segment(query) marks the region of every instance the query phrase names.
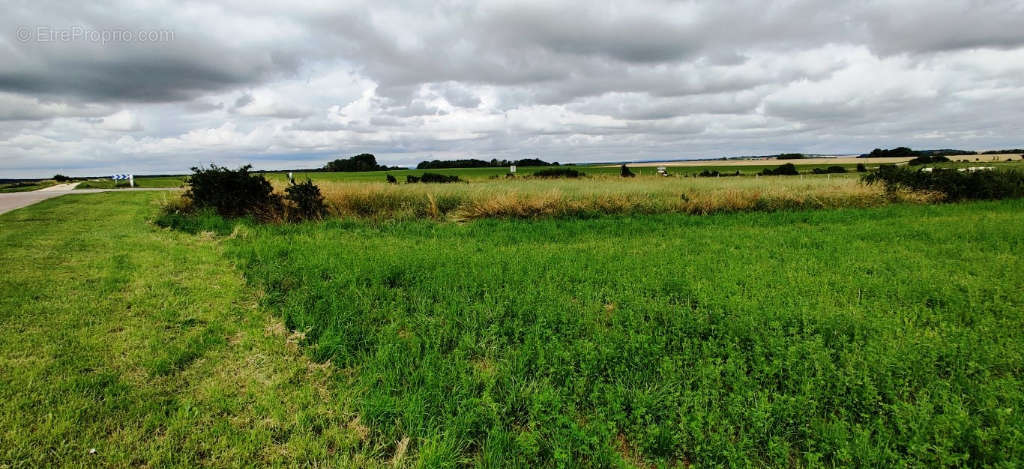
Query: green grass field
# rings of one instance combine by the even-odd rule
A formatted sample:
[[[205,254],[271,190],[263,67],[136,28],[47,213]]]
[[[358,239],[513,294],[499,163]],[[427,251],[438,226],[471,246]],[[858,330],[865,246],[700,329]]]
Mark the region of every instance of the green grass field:
[[[159,176],[153,177],[141,176],[134,179],[135,187],[142,188],[166,188],[183,187],[185,176]],[[104,189],[127,188],[129,187],[128,181],[115,181],[108,178],[102,179],[93,179],[80,182],[75,189]]]
[[[394,175],[400,182],[404,182],[407,175],[419,176],[426,172],[448,175],[455,175],[467,181],[483,180],[498,177],[503,177],[510,172],[507,168],[462,168],[458,169],[402,170],[359,172],[294,172],[294,177],[298,180],[303,180],[308,177],[316,183],[333,182],[384,182],[387,174]],[[806,164],[798,160],[779,160],[769,164],[747,165],[716,164],[713,160],[705,164],[692,166],[669,166],[668,170],[673,176],[692,177],[705,170],[731,174],[739,171],[741,176],[752,176],[766,169],[773,169],[785,163],[794,163],[800,172],[809,174],[815,169],[822,169],[834,166],[841,166],[854,173],[858,163]],[[929,166],[950,167],[958,167],[996,165],[1001,168],[1019,169],[1024,168],[1024,161],[1018,157],[1010,161],[984,161],[986,157],[978,154],[977,158],[983,161],[962,163],[957,159],[953,162]],[[578,170],[589,176],[619,176],[620,167],[602,164],[588,165],[564,166]],[[642,167],[630,166],[631,170],[640,177],[661,178],[656,173],[656,167]],[[527,176],[549,167],[518,167],[516,175]],[[266,173],[268,179],[280,183],[287,181],[287,172]],[[860,162],[870,167],[876,167],[878,163],[869,159],[864,159]]]
[[[213,466],[287,465],[548,467],[567,466],[676,467],[697,466],[1015,466],[1024,461],[1024,256],[1024,200],[703,216],[657,215],[535,220],[479,220],[468,223],[348,219],[293,225],[234,224],[207,215],[171,231],[150,224],[165,193],[109,193],[66,196],[0,216],[0,300],[0,466],[88,465]]]
[[[373,454],[373,448],[360,445],[360,426],[350,426],[354,413],[336,372],[305,360],[278,320],[258,305],[258,292],[249,288],[224,254],[224,242],[160,229],[148,223],[164,193],[95,193],[66,196],[0,215],[0,328],[0,460],[0,467],[114,467],[137,466],[163,467],[293,465],[315,460],[341,466],[359,466],[361,454]]]
[[[41,180],[43,181],[23,182],[0,184],[0,193],[24,192],[37,190],[55,185],[57,181],[49,180]]]

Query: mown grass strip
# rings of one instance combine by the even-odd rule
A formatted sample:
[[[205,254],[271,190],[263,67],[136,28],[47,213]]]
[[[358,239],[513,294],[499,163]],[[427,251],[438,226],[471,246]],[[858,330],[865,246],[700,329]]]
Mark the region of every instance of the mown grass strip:
[[[210,237],[160,229],[148,223],[163,193],[109,193],[66,196],[0,215],[0,347],[0,467],[125,466],[165,467],[298,465],[373,466],[383,457],[379,449],[369,444],[345,393],[347,378],[302,357],[283,325],[257,306],[256,296],[224,256],[222,244]]]

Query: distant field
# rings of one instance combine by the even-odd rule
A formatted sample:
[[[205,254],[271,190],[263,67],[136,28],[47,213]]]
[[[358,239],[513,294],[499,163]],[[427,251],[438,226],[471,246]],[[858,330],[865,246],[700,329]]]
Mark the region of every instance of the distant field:
[[[179,187],[183,186],[185,176],[148,177],[143,176],[134,178],[135,187],[142,188],[158,188]],[[76,189],[105,189],[128,188],[130,184],[126,181],[115,181],[106,177],[105,179],[95,179],[83,181],[76,186]]]
[[[22,182],[0,184],[0,193],[24,192],[37,190],[52,186],[57,184],[56,181],[50,180],[42,180],[44,181]]]
[[[703,166],[729,167],[734,166],[752,166],[777,165],[787,163],[792,163],[796,165],[816,165],[820,166],[839,165],[855,165],[859,163],[870,165],[900,163],[910,161],[913,157],[877,158],[859,158],[854,155],[835,157],[824,157],[782,160],[772,158],[756,160],[719,160],[650,162],[630,164],[630,166],[647,167],[667,166],[674,167]],[[1015,153],[1007,154],[979,155],[957,155],[948,157],[956,161],[967,159],[972,162],[976,160],[981,162],[1004,161],[1008,158],[1015,160],[1020,160],[1022,155]]]
[[[657,177],[655,166],[667,166],[673,176],[693,176],[705,170],[731,174],[737,171],[742,175],[751,176],[765,169],[772,169],[786,163],[798,165],[801,172],[809,173],[816,168],[824,169],[833,166],[841,166],[852,172],[859,163],[871,168],[884,164],[907,162],[910,158],[851,158],[816,158],[796,160],[749,160],[673,162],[661,163],[631,163],[627,165],[640,177]],[[363,172],[294,172],[296,179],[309,178],[317,182],[384,182],[389,173],[403,183],[408,175],[419,176],[426,172],[448,175],[455,175],[467,181],[476,181],[505,177],[509,172],[509,168],[464,168],[460,169],[402,170]],[[970,158],[968,163],[950,163],[945,166],[974,166],[982,164],[997,164],[1001,167],[1024,168],[1024,162],[1019,155],[978,155],[979,163]],[[582,172],[588,176],[619,176],[621,166],[596,164],[565,166]],[[528,176],[536,172],[551,167],[518,167],[516,175]],[[286,179],[286,172],[266,173],[269,179],[283,183]],[[1013,162],[1005,162],[1010,157]],[[962,159],[955,156],[954,161]],[[993,162],[992,156],[998,157]]]
[[[361,182],[385,182],[387,173],[393,175],[401,182],[405,182],[406,176],[410,175],[419,176],[426,172],[447,175],[455,175],[466,180],[486,180],[490,178],[503,177],[510,172],[508,167],[500,167],[498,168],[470,168],[415,170],[417,169],[362,172],[294,172],[295,179],[304,179],[308,177],[316,181]],[[517,174],[521,176],[529,175],[537,171],[550,168],[548,167],[517,167]],[[594,175],[601,174],[617,174],[617,170],[611,170],[607,168],[595,168],[591,171]],[[276,172],[267,174],[269,178],[283,182],[286,180],[286,173]],[[573,167],[582,171],[590,173],[590,167]]]

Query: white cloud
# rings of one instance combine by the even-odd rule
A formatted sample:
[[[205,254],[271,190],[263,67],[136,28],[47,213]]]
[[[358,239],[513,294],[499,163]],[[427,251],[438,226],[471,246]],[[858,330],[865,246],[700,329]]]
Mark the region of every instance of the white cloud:
[[[909,0],[880,2],[803,0],[768,3],[756,0],[679,2],[652,0],[626,6],[579,1],[545,2],[471,1],[383,3],[354,0],[345,4],[260,2],[189,4],[150,4],[144,7],[52,5],[42,2],[9,11],[0,24],[0,118],[0,170],[6,175],[49,175],[57,166],[79,175],[130,164],[134,173],[182,171],[199,162],[275,164],[314,166],[339,155],[373,152],[388,164],[415,164],[420,158],[541,156],[559,162],[712,156],[797,151],[841,153],[895,145],[982,148],[1019,145],[1019,111],[1024,105],[1024,32],[1017,21],[1024,6],[1015,1],[955,1],[938,4]],[[23,24],[174,30],[172,42],[115,44],[19,42],[12,35]]]
[[[133,112],[129,110],[122,110],[103,118],[97,125],[100,128],[107,130],[118,131],[123,132],[143,130],[143,127],[137,115]]]

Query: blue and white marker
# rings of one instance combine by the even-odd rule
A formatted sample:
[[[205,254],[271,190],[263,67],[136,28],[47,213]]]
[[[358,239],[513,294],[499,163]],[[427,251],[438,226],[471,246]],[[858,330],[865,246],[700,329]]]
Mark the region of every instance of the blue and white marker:
[[[128,180],[130,184],[130,187],[134,187],[134,179],[132,174],[115,174],[111,176],[111,179],[115,181],[122,180]]]

